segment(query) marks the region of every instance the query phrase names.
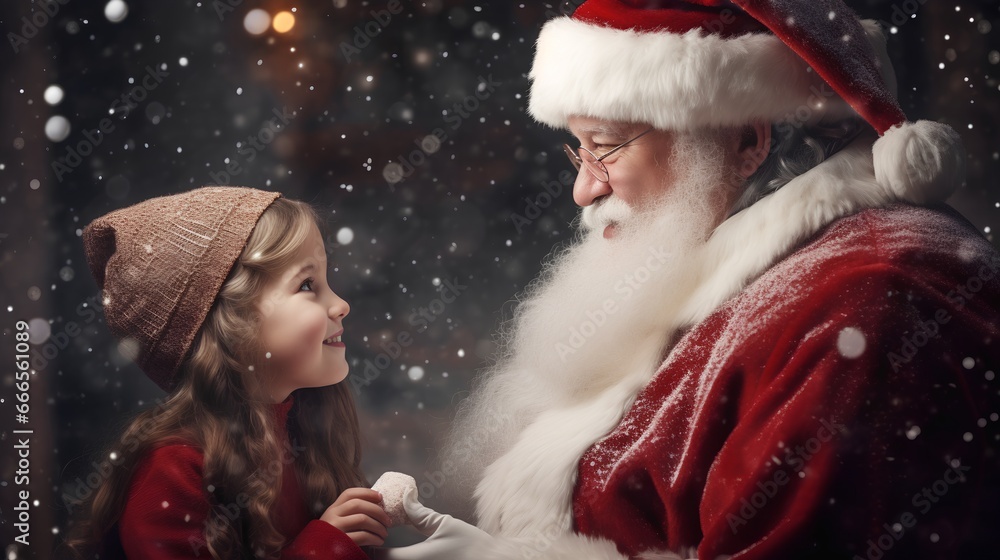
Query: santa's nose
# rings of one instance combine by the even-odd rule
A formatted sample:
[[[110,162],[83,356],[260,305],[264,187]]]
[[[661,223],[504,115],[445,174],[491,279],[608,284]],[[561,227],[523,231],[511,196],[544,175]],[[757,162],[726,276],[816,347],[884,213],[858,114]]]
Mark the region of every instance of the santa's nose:
[[[578,173],[573,189],[573,197],[576,204],[581,207],[585,207],[593,204],[598,198],[613,193],[610,182],[606,183],[598,180],[594,175],[582,166]]]

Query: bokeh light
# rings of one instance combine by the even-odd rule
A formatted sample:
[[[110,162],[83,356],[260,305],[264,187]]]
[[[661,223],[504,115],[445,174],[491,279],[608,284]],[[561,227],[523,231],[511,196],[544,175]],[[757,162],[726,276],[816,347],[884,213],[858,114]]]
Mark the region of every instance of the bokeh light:
[[[275,15],[272,24],[274,29],[279,33],[285,33],[289,31],[294,27],[295,21],[294,15],[288,11],[282,11]]]

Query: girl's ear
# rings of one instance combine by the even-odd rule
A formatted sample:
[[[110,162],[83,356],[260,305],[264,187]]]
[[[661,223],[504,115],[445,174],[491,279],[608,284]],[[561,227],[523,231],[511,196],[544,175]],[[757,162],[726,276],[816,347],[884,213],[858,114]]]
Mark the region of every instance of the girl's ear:
[[[740,130],[737,151],[737,159],[741,164],[737,167],[739,175],[745,179],[754,173],[768,156],[770,151],[772,138],[771,131],[771,123],[764,121],[756,121],[745,126]]]

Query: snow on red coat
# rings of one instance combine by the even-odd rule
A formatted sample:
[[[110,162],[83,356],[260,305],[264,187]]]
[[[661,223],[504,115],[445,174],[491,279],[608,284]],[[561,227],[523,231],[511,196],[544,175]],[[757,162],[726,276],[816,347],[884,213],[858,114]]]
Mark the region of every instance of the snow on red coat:
[[[819,165],[717,226],[707,244],[711,270],[674,319],[666,360],[651,373],[628,373],[593,399],[545,411],[533,418],[506,451],[487,468],[475,492],[478,526],[497,537],[484,559],[521,558],[527,549],[549,559],[700,558],[993,558],[1000,549],[1000,452],[1000,398],[1000,255],[976,229],[941,200],[923,201],[918,193],[895,193],[875,180],[870,138],[860,137]]]
[[[126,504],[118,524],[106,540],[106,558],[118,559],[169,560],[212,558],[206,547],[203,530],[210,508],[209,501],[202,488],[203,455],[200,449],[192,445],[168,444],[153,449],[139,463],[130,481]],[[286,420],[294,401],[294,395],[272,407],[279,424],[279,433],[285,435],[281,469],[281,492],[271,516],[276,527],[288,540],[279,557],[283,560],[368,560],[368,555],[341,530],[321,519],[312,519],[305,505],[296,473],[291,464],[283,461],[294,458],[295,450],[287,436]],[[261,476],[279,476],[276,470],[261,469]]]
[[[1000,255],[956,213],[895,204],[887,209],[869,209],[838,221],[774,267],[681,338],[656,376],[641,392],[617,428],[582,455],[573,501],[575,531],[614,540],[622,552],[697,547],[698,558],[768,559],[779,558],[978,558],[1000,549],[996,523],[1000,470],[996,453],[1000,379]]]

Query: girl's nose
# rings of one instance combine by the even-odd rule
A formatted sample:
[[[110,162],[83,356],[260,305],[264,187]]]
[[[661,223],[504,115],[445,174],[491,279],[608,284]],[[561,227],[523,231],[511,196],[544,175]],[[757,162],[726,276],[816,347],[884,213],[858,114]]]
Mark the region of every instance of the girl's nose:
[[[599,197],[612,193],[612,189],[610,183],[601,182],[589,171],[582,166],[579,171],[573,187],[573,195],[574,201],[578,206],[583,207],[589,206]]]
[[[330,308],[330,316],[334,318],[341,318],[345,317],[349,314],[350,308],[349,304],[345,300],[334,294],[334,304]]]

